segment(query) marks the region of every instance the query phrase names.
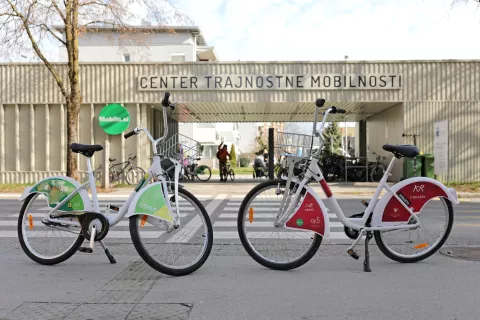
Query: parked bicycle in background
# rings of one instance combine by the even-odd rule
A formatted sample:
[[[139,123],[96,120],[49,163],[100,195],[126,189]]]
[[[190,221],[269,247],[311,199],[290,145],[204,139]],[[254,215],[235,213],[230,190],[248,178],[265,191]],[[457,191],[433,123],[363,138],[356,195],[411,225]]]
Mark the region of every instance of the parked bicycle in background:
[[[370,180],[373,182],[379,182],[383,176],[385,171],[385,169],[384,165],[379,161],[384,160],[387,158],[385,156],[381,156],[373,152],[373,155],[377,156],[376,157],[376,161],[374,162],[369,163]]]
[[[136,155],[129,154],[127,161],[119,163],[112,163],[117,160],[114,158],[109,158],[110,165],[109,168],[109,177],[110,183],[118,182],[124,179],[130,185],[136,185],[142,179],[145,174],[145,172],[141,167],[135,166],[133,162],[136,158]],[[95,181],[98,183],[101,183],[104,171],[102,164],[94,172]],[[120,166],[125,165],[123,168]]]

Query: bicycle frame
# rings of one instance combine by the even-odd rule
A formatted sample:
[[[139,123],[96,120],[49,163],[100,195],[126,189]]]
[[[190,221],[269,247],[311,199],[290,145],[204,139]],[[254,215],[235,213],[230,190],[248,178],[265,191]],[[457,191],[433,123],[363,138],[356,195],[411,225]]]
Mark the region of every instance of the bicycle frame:
[[[80,227],[79,222],[60,220],[55,218],[60,218],[64,215],[82,214],[87,211],[61,212],[54,215],[51,214],[60,208],[72,198],[81,190],[90,188],[92,194],[93,212],[105,215],[110,226],[114,226],[125,217],[132,201],[139,191],[146,186],[150,179],[155,176],[162,184],[165,199],[168,199],[168,190],[165,178],[163,176],[164,172],[160,164],[161,155],[157,153],[157,145],[164,140],[168,133],[166,109],[163,109],[164,115],[164,125],[165,131],[162,138],[155,140],[150,134],[146,128],[140,129],[135,128],[139,132],[143,130],[151,141],[154,152],[153,162],[146,175],[138,185],[119,210],[115,216],[109,216],[109,206],[104,214],[100,212],[99,204],[94,176],[90,158],[86,158],[87,168],[88,180],[77,188],[47,213],[49,217],[45,218],[50,222],[59,223]],[[178,197],[178,183],[180,171],[180,163],[173,159],[170,160],[175,163],[175,179],[174,196]],[[166,201],[166,205],[173,214],[174,224],[178,226],[180,224],[179,213],[179,204],[176,200],[176,210],[172,210],[169,201]],[[147,221],[151,222],[152,218]]]
[[[352,229],[359,230],[360,234],[352,246],[356,245],[367,231],[406,229],[411,229],[421,226],[420,220],[414,211],[402,200],[394,189],[399,188],[388,186],[387,180],[395,164],[397,157],[393,157],[362,217],[360,218],[347,218],[338,203],[325,180],[322,172],[318,165],[317,157],[323,144],[323,138],[320,133],[322,132],[327,117],[331,110],[329,108],[325,113],[319,132],[315,130],[318,111],[316,112],[314,126],[314,135],[321,137],[320,142],[320,147],[315,155],[310,155],[308,159],[308,167],[301,181],[293,176],[294,163],[305,158],[288,155],[285,154],[288,171],[288,176],[284,193],[279,212],[275,220],[275,226],[284,226],[293,216],[302,192],[304,188],[311,194],[319,204],[321,213],[325,220],[325,224],[328,225],[328,218],[324,208],[327,207],[335,214],[343,225]],[[374,210],[381,199],[390,199],[390,197],[396,199],[411,216],[415,219],[415,223],[411,224],[407,224],[395,222],[393,225],[385,225],[371,226],[367,222],[371,215],[374,217]],[[325,201],[319,198],[318,194],[307,184],[313,180],[319,183],[326,197]],[[447,189],[442,184],[443,194],[455,203],[459,202],[453,190]],[[296,191],[287,207],[286,205],[289,194],[290,185],[293,180],[298,185]],[[382,189],[386,189],[386,193],[380,200],[379,197]],[[421,182],[432,183],[428,178],[421,178]],[[376,212],[376,214],[383,214],[383,212]],[[328,235],[328,229],[324,232]],[[435,182],[435,184],[439,185],[441,183]]]

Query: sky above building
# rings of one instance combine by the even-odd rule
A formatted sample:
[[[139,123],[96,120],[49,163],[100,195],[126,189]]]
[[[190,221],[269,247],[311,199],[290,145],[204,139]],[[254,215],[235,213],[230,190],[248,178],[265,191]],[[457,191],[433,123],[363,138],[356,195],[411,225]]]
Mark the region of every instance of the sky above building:
[[[352,60],[454,59],[470,59],[479,57],[480,43],[475,36],[480,26],[480,10],[477,3],[471,0],[466,4],[460,1],[452,7],[453,0],[256,0],[172,0],[176,7],[190,17],[202,30],[209,45],[214,45],[220,59],[224,61],[251,60],[268,61],[285,60],[343,60],[346,55]]]

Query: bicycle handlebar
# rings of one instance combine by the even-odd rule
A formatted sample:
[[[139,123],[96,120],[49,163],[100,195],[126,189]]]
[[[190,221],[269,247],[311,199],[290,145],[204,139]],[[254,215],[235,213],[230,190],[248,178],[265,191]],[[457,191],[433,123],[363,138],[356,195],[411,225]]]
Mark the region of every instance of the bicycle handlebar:
[[[169,101],[170,97],[170,93],[169,92],[165,92],[164,99],[162,99],[161,103],[163,107],[167,108],[170,107],[173,111],[175,108],[175,104],[174,104]]]
[[[130,137],[139,133],[137,128],[134,128],[133,130],[125,134],[124,133],[124,138],[127,139]]]

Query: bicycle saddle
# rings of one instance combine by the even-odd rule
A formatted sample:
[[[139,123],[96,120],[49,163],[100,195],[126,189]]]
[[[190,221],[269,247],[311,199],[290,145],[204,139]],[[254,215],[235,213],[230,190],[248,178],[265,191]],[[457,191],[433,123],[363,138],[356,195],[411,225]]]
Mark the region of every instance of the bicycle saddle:
[[[99,145],[89,145],[74,143],[72,143],[69,147],[73,152],[82,154],[83,155],[87,157],[91,157],[96,151],[100,151],[103,150],[103,146]]]
[[[418,147],[411,145],[391,145],[387,144],[382,146],[383,150],[390,152],[392,152],[397,158],[404,157],[409,158],[413,158],[419,155],[419,151]]]

